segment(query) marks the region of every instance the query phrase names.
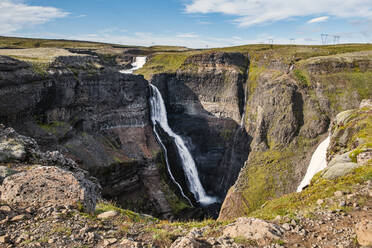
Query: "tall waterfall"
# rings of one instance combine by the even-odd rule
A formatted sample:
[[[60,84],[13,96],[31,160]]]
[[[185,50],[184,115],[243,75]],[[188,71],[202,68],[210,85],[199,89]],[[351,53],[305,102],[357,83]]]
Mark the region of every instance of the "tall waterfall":
[[[213,203],[217,201],[217,199],[213,197],[208,196],[205,191],[200,181],[195,163],[190,153],[181,137],[175,133],[173,131],[169,126],[168,123],[166,110],[164,102],[160,92],[154,85],[150,84],[151,89],[152,91],[150,99],[151,109],[151,119],[153,123],[154,127],[154,131],[165,152],[167,153],[166,149],[164,145],[161,141],[160,137],[156,130],[155,126],[158,125],[171,137],[173,138],[176,145],[177,150],[182,162],[182,166],[188,182],[189,189],[194,196],[197,201],[202,205],[208,205]],[[168,171],[176,185],[180,188],[183,195],[186,198],[190,201],[184,194],[180,185],[176,181],[171,173],[170,168],[166,154],[165,154],[167,166]]]
[[[134,71],[139,69],[143,67],[147,60],[147,57],[143,56],[138,56],[140,57],[135,57],[134,62],[130,65],[134,66],[130,69],[124,70],[119,71],[122,73],[126,74],[130,74],[134,72]]]
[[[330,141],[330,137],[327,137],[317,148],[313,154],[311,160],[304,178],[303,179],[297,189],[297,192],[301,192],[304,187],[310,184],[310,182],[314,175],[320,171],[326,168],[327,165],[326,158],[327,149],[329,145]]]

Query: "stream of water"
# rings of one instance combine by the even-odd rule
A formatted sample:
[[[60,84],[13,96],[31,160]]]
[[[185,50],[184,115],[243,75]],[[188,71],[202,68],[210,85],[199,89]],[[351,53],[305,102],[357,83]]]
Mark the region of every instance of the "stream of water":
[[[327,149],[329,145],[330,141],[330,137],[328,137],[321,143],[319,145],[313,154],[311,160],[304,178],[303,179],[297,189],[297,192],[301,192],[304,187],[310,184],[310,182],[314,175],[320,171],[326,168],[327,164],[326,157]]]

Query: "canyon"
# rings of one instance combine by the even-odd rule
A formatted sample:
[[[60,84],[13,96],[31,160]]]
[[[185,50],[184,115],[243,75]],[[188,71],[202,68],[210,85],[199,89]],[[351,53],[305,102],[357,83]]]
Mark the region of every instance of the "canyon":
[[[371,97],[371,85],[370,76],[372,72],[371,48],[349,47],[339,51],[308,47],[291,48],[292,54],[288,55],[286,47],[268,48],[248,48],[199,51],[174,51],[156,52],[142,48],[111,48],[110,52],[87,48],[71,48],[68,55],[55,57],[47,66],[6,56],[0,56],[0,123],[13,127],[17,132],[34,138],[43,150],[58,150],[75,161],[101,183],[103,197],[115,202],[124,208],[158,217],[172,219],[217,217],[221,220],[230,219],[246,215],[258,208],[268,200],[296,191],[308,168],[312,156],[317,146],[326,138],[330,122],[339,112],[357,107],[362,99]],[[154,118],[151,100],[157,88],[166,110],[166,122],[160,118]],[[191,167],[195,185],[199,185],[197,190],[190,185],[191,178],[183,171]],[[186,166],[180,149],[184,149],[192,165]],[[206,201],[212,204],[201,204],[201,197],[214,196]],[[157,59],[171,58],[162,62],[160,67]]]

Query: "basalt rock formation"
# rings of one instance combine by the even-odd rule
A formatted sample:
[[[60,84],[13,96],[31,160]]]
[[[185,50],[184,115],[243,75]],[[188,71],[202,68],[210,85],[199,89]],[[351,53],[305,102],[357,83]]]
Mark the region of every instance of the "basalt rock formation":
[[[108,198],[115,199],[123,206],[156,215],[166,215],[172,212],[171,208],[162,191],[147,185],[149,181],[155,181],[158,185],[162,184],[161,173],[156,165],[160,158],[160,148],[155,140],[149,118],[149,109],[148,100],[149,90],[147,82],[140,76],[122,74],[108,66],[97,56],[83,56],[59,57],[47,68],[42,68],[4,56],[0,56],[0,122],[13,127],[21,133],[35,138],[43,150],[56,149],[75,159],[82,167],[98,178],[103,188],[103,195]],[[166,184],[162,187],[168,188]]]
[[[266,68],[260,67],[261,71],[248,81],[248,99],[246,106],[245,126],[248,134],[252,139],[250,146],[251,151],[238,179],[227,195],[218,218],[224,220],[246,215],[261,207],[266,201],[287,193],[294,192],[305,173],[312,154],[319,143],[326,138],[330,122],[341,111],[357,107],[362,99],[371,97],[371,82],[369,78],[371,74],[370,61],[370,52],[319,57],[301,61],[295,65],[291,63],[287,65],[286,70],[282,70],[282,66],[270,66]]]
[[[244,109],[245,89],[249,64],[249,59],[241,53],[207,53],[190,56],[175,74],[157,74],[153,76],[151,81],[161,92],[167,108],[169,124],[176,133],[182,136],[192,154],[199,172],[201,182],[209,195],[219,196],[222,200],[228,189],[235,181],[242,166],[247,158],[249,149],[249,137],[240,125]],[[177,164],[177,159],[173,152],[172,163]],[[170,150],[172,150],[171,144],[167,142]],[[185,182],[181,177],[180,181]]]

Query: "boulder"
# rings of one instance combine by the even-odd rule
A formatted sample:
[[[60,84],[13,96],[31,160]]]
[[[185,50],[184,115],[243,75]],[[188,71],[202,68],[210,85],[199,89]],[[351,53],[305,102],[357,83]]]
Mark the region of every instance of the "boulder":
[[[358,164],[351,161],[351,159],[349,156],[350,152],[345,153],[340,155],[336,155],[329,163],[326,169],[322,172],[322,177],[326,179],[334,179],[338,177],[343,176],[347,174],[353,170],[354,168],[358,167]]]
[[[194,238],[186,236],[185,237],[181,237],[179,238],[175,241],[173,243],[171,246],[171,248],[201,248],[206,247],[205,245]]]
[[[103,220],[115,217],[118,215],[118,212],[114,211],[106,211],[108,212],[104,212],[98,215],[97,218]]]
[[[35,151],[39,149],[35,141],[31,138],[20,135],[12,128],[6,128],[2,125],[0,125],[0,162],[24,161],[27,159],[30,150]]]
[[[83,210],[90,213],[94,212],[98,195],[98,186],[92,182],[84,178],[83,173],[74,173],[63,170],[57,167],[46,167],[39,167],[7,177],[0,188],[1,195],[0,200],[12,205],[18,205],[27,207],[32,206],[38,207],[47,205],[56,206],[60,206],[71,205],[77,207],[83,207]]]
[[[0,142],[0,162],[6,162],[14,160],[18,160],[21,161],[25,159],[26,155],[26,153],[24,145],[20,143],[13,139],[1,139]]]
[[[16,171],[4,166],[0,166],[0,186],[5,178],[14,174],[18,172]]]
[[[360,104],[360,108],[369,107],[367,108],[372,108],[372,99],[363,99]]]
[[[234,238],[241,237],[245,238],[249,240],[254,240],[262,244],[266,244],[272,240],[276,240],[280,239],[283,235],[285,231],[283,228],[278,225],[262,220],[253,218],[240,217],[233,223],[225,227],[223,234],[230,237]]]
[[[358,242],[360,245],[369,247],[372,246],[372,219],[365,219],[356,224],[355,229],[356,234],[357,236]]]

